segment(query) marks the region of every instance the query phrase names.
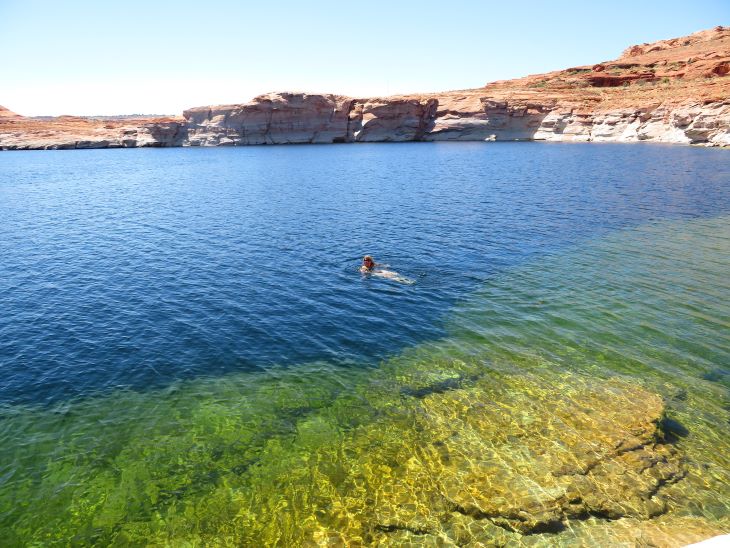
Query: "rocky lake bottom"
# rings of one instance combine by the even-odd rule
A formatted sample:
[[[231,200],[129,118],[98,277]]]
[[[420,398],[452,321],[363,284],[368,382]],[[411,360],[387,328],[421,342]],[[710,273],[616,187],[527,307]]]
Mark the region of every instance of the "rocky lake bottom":
[[[668,189],[651,187],[631,196],[632,180],[666,175],[649,161],[630,175],[602,222],[582,221],[580,208],[517,209],[511,232],[490,219],[474,241],[468,239],[469,227],[482,226],[462,210],[464,227],[448,212],[453,236],[442,242],[444,228],[433,209],[407,206],[413,192],[378,202],[375,193],[352,205],[354,212],[367,202],[381,215],[391,206],[417,225],[425,218],[439,226],[410,242],[412,256],[430,249],[451,283],[394,253],[392,266],[418,277],[413,287],[359,278],[356,255],[313,270],[309,280],[330,274],[354,296],[351,310],[344,298],[335,299],[352,316],[365,307],[369,322],[338,322],[335,310],[319,309],[329,324],[300,322],[297,333],[277,315],[276,308],[247,285],[248,315],[262,314],[258,324],[281,334],[282,340],[257,347],[239,326],[240,338],[224,331],[230,320],[220,311],[190,325],[210,327],[217,353],[242,353],[235,365],[207,362],[214,373],[181,368],[161,382],[165,364],[203,360],[185,344],[186,324],[165,347],[169,332],[150,332],[152,319],[141,317],[146,339],[130,326],[104,322],[103,309],[45,309],[51,320],[43,329],[22,331],[19,324],[43,321],[24,308],[35,290],[64,304],[66,297],[23,281],[33,256],[6,243],[7,317],[0,325],[0,357],[7,372],[0,415],[0,533],[4,545],[355,546],[680,546],[730,531],[730,220],[726,191],[706,176],[702,190],[682,178]],[[134,368],[129,350],[77,346],[85,331],[63,338],[69,310],[110,330],[110,340],[136,338],[145,356],[147,339],[166,359]],[[8,175],[0,189],[6,209],[39,247],[52,224],[44,207],[24,219],[25,197],[38,191]],[[140,209],[95,218],[92,225],[129,231],[138,213],[150,216],[147,202],[127,189],[119,199]],[[417,146],[365,149],[380,165],[393,152],[400,162],[425,153]],[[485,149],[436,148],[443,169]],[[561,165],[553,156],[587,149],[532,147],[544,166]],[[507,179],[484,196],[531,199]],[[175,290],[142,307],[149,317],[186,288],[181,277]],[[192,284],[214,285],[195,262],[184,257]],[[376,225],[381,243],[403,237],[391,215],[389,228]],[[486,269],[463,258],[501,246]],[[147,291],[161,290],[152,277],[161,275],[142,253]],[[691,179],[706,151],[678,152],[691,158],[682,164]],[[713,150],[713,172],[721,179],[730,172],[730,161]],[[263,288],[267,292],[300,292],[297,277]],[[192,293],[190,307],[215,309],[206,293]],[[250,222],[221,210],[219,201],[214,209],[227,226]],[[311,357],[289,348],[292,342],[327,349]],[[606,151],[615,159],[616,149],[588,149],[592,170]],[[71,230],[62,235],[81,259],[84,249]],[[362,347],[334,337],[349,327]],[[115,293],[140,291],[131,279],[115,287]],[[318,237],[313,249],[320,258],[331,241]],[[386,175],[373,172],[365,157],[359,167],[373,180]],[[585,219],[601,218],[600,208],[585,204]],[[69,272],[46,268],[46,284]],[[256,201],[257,219],[267,221],[267,208]],[[410,174],[427,181],[435,166]],[[550,240],[553,230],[569,235],[569,242]],[[671,155],[676,150],[658,147],[646,154]],[[368,238],[357,232],[347,234],[365,247]],[[122,269],[123,257],[102,258]],[[186,212],[185,227],[201,221]],[[56,382],[62,376],[74,379],[71,386]],[[268,269],[262,278],[286,275]],[[155,178],[148,168],[139,179]],[[149,203],[165,202],[162,192]],[[398,349],[388,341],[408,341]],[[509,251],[516,239],[521,253]],[[29,347],[44,351],[35,359]],[[23,332],[28,346],[16,342]]]

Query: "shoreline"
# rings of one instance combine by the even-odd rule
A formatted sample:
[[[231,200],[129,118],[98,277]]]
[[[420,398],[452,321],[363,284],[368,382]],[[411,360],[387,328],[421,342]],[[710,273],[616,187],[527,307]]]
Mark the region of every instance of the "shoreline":
[[[147,149],[201,149],[234,148],[284,147],[329,146],[356,145],[390,145],[413,144],[467,144],[482,143],[486,144],[497,143],[503,144],[518,143],[524,144],[585,145],[660,145],[670,147],[689,147],[722,150],[730,150],[730,145],[709,145],[702,143],[682,143],[659,141],[577,141],[555,140],[519,139],[492,141],[473,140],[469,141],[464,140],[458,141],[382,141],[343,143],[266,143],[246,145],[217,146],[211,145],[187,145],[165,146],[150,145],[138,146],[114,146],[94,147],[82,146],[78,148],[67,147],[49,148],[0,148],[0,152],[22,152],[88,150],[124,150]]]
[[[267,143],[240,145],[194,145],[184,144],[171,146],[155,144],[147,144],[139,146],[84,146],[74,147],[70,146],[28,147],[0,147],[1,152],[58,151],[81,150],[122,150],[145,149],[204,149],[227,148],[241,148],[319,146],[370,145],[430,144],[473,144],[477,143],[490,144],[500,144],[519,143],[524,144],[611,145],[661,145],[671,147],[689,147],[722,150],[730,150],[730,144],[716,145],[702,142],[694,143],[687,143],[650,140],[631,141],[625,140],[588,140],[584,141],[549,139],[528,139],[490,140],[431,140],[409,141],[377,141],[338,143],[309,142],[295,143]]]

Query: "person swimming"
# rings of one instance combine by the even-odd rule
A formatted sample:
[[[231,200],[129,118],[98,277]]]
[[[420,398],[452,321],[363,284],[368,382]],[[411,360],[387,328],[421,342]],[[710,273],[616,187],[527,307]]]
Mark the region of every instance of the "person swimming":
[[[380,268],[376,270],[376,267],[387,267],[387,265],[375,262],[372,256],[368,255],[364,255],[360,269],[361,273],[388,279],[400,283],[410,285],[416,282],[401,275],[396,272]]]
[[[363,258],[361,268],[360,266],[360,271],[364,273],[372,272],[376,266],[382,266],[377,264],[370,255],[365,255]]]

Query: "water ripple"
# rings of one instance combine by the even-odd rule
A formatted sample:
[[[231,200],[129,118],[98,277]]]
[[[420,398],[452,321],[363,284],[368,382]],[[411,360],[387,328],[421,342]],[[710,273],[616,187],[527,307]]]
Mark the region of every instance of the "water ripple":
[[[4,153],[0,165],[0,337],[0,403],[47,403],[118,387],[142,389],[167,385],[177,379],[322,361],[349,366],[371,366],[407,347],[444,336],[450,307],[484,284],[505,278],[516,288],[527,274],[513,269],[622,229],[664,219],[708,218],[730,210],[730,190],[723,177],[730,160],[724,151],[686,148],[473,143],[338,147],[268,147],[203,150],[143,150]],[[594,308],[603,314],[594,321],[610,334],[611,322],[632,312],[638,325],[652,319],[626,307],[626,298],[659,310],[665,304],[658,287],[677,281],[663,273],[646,280],[620,268],[639,255],[644,264],[663,261],[672,250],[637,247],[604,250],[603,297],[588,305],[576,294],[571,314],[553,306],[547,296],[573,298],[560,278],[542,279],[543,287],[523,287],[518,293],[493,295],[495,313],[503,314],[503,322],[479,336],[507,342],[548,325],[552,336],[563,340],[580,331],[580,316]],[[685,287],[687,314],[708,330],[728,327],[730,318],[706,305],[727,295],[728,281],[711,261],[726,244],[722,233],[703,241],[706,256],[689,257],[694,285]],[[360,276],[356,266],[366,252],[417,282],[412,287]],[[699,356],[713,356],[727,348],[725,341],[704,339],[682,344]],[[573,268],[590,267],[595,256],[574,255]],[[658,348],[670,340],[646,328]],[[627,295],[619,273],[636,281]],[[523,315],[509,318],[509,309]]]

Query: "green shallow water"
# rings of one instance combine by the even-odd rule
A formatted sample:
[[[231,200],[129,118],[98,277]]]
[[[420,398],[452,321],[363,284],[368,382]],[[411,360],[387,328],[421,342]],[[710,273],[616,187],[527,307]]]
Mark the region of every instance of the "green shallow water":
[[[446,325],[449,336],[414,347],[372,369],[337,368],[325,363],[182,382],[159,391],[119,392],[49,408],[4,407],[0,421],[0,534],[3,545],[336,545],[679,545],[730,530],[730,216],[707,219],[666,221],[627,230],[501,273],[453,310]]]

